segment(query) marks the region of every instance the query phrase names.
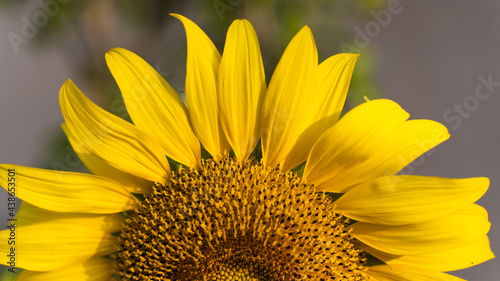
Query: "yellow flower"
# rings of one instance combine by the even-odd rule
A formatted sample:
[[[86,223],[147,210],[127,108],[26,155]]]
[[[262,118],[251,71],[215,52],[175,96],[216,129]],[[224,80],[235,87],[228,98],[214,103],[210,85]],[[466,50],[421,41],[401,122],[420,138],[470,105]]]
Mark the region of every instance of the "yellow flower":
[[[188,45],[186,84],[186,107],[180,97],[154,69],[135,54],[123,49],[114,49],[106,54],[107,63],[120,88],[133,125],[103,110],[86,98],[69,79],[61,88],[60,103],[66,123],[63,128],[73,148],[92,174],[52,171],[6,164],[0,165],[0,184],[7,189],[14,182],[12,193],[24,201],[16,218],[15,229],[0,231],[0,263],[25,269],[17,280],[170,280],[462,280],[442,272],[466,268],[493,258],[487,235],[490,225],[487,212],[475,203],[486,191],[490,182],[485,178],[453,179],[433,177],[395,175],[408,164],[449,137],[446,127],[429,120],[408,120],[409,114],[391,100],[372,100],[359,105],[339,120],[357,55],[341,54],[333,56],[318,65],[316,48],[310,28],[305,27],[290,41],[267,87],[257,36],[247,20],[236,20],[229,29],[222,57],[202,30],[185,17],[175,15],[185,26]],[[172,171],[167,157],[183,165]],[[213,157],[201,160],[202,147]],[[4,257],[15,253],[14,265]]]

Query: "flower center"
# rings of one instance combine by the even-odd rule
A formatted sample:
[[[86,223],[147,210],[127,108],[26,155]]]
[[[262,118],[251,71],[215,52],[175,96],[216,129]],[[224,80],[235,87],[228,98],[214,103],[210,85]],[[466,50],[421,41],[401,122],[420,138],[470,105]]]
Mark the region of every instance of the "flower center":
[[[233,280],[255,281],[262,280],[273,280],[269,273],[270,272],[266,272],[265,265],[254,262],[243,261],[238,259],[232,259],[226,261],[222,264],[217,265],[209,272],[207,272],[205,279],[208,280],[226,281]]]
[[[259,162],[251,160],[240,163],[231,158],[219,161],[205,160],[201,171],[182,168],[172,174],[170,182],[164,185],[155,185],[151,194],[147,194],[138,209],[129,213],[119,238],[121,249],[118,253],[117,270],[124,280],[345,280],[364,280],[361,273],[364,260],[360,250],[354,247],[351,237],[345,227],[348,222],[346,218],[335,213],[331,198],[324,194],[316,192],[314,187],[300,182],[300,178],[291,172],[285,173],[278,169],[264,168]]]

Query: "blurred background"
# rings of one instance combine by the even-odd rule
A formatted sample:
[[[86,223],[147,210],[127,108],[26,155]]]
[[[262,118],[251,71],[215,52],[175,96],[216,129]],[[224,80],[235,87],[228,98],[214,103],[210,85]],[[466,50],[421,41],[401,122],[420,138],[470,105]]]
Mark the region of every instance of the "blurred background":
[[[86,171],[66,140],[60,126],[63,121],[58,102],[58,92],[65,80],[72,79],[88,97],[105,109],[123,118],[129,119],[117,87],[105,64],[104,53],[115,46],[132,50],[154,66],[182,96],[184,88],[186,49],[184,29],[180,22],[167,14],[174,12],[188,17],[204,29],[222,53],[226,30],[234,19],[246,18],[254,25],[260,42],[268,81],[287,43],[300,28],[307,25],[313,30],[321,61],[338,52],[361,53],[349,93],[346,110],[361,103],[365,94],[369,99],[388,98],[396,101],[415,118],[424,118],[439,121],[448,127],[452,138],[403,169],[402,173],[457,178],[483,176],[491,178],[490,190],[478,203],[488,209],[493,227],[489,234],[494,252],[500,254],[500,208],[496,201],[500,199],[500,112],[500,17],[500,2],[495,0],[412,1],[408,0],[313,1],[255,0],[166,1],[100,0],[81,1],[61,0],[17,1],[0,0],[0,163],[5,163],[69,171]],[[469,280],[480,281],[498,280],[500,276],[500,261],[494,260],[453,274]],[[8,215],[6,192],[0,188],[0,229],[4,227]]]

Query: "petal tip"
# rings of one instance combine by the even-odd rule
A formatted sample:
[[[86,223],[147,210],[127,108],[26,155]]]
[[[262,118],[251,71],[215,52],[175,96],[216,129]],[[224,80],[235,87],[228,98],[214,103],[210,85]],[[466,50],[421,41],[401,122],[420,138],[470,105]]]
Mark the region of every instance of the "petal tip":
[[[312,33],[312,32],[309,26],[308,25],[304,25],[301,29],[300,32],[308,32]]]
[[[108,63],[110,59],[119,58],[125,59],[128,57],[138,57],[135,53],[126,49],[118,47],[116,47],[111,49],[105,54],[105,58]]]
[[[485,193],[488,189],[490,185],[490,179],[486,177],[476,177],[478,178],[474,178],[477,182],[477,184],[482,190],[483,188]]]
[[[60,104],[62,105],[65,98],[70,94],[69,92],[77,90],[78,92],[78,88],[77,87],[71,79],[67,79],[63,84],[61,87],[59,94],[59,96]]]
[[[114,53],[118,53],[125,49],[119,47],[115,47],[115,48],[110,49],[106,54]]]
[[[182,22],[187,21],[191,21],[186,17],[176,13],[170,13],[169,15],[176,18]]]

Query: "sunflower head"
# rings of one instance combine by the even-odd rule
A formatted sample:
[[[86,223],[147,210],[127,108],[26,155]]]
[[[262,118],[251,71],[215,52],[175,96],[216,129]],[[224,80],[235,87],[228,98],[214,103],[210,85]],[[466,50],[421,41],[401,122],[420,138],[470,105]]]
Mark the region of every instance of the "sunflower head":
[[[16,217],[15,231],[1,231],[0,255],[19,257],[14,266],[25,269],[15,281],[50,280],[81,280],[104,281],[113,278],[124,280],[399,280],[462,280],[442,272],[466,268],[493,258],[487,235],[490,225],[487,211],[474,203],[486,192],[490,181],[485,178],[454,179],[396,174],[412,161],[449,137],[447,129],[439,123],[428,120],[408,120],[409,114],[394,102],[384,99],[367,101],[340,117],[358,54],[337,54],[319,63],[312,32],[307,26],[301,29],[288,45],[267,85],[258,40],[252,25],[247,20],[237,20],[230,26],[222,56],[199,26],[183,16],[173,15],[185,26],[187,38],[186,105],[175,90],[147,63],[132,52],[118,48],[106,53],[106,61],[121,91],[132,123],[106,112],[91,101],[68,79],[60,91],[60,103],[65,122],[63,128],[73,148],[92,174],[53,171],[6,164],[0,165],[0,184],[9,191],[13,183],[18,198],[25,201]]]
[[[147,280],[154,276],[164,280],[337,280],[360,280],[363,258],[359,249],[355,248],[346,228],[348,219],[336,213],[330,197],[315,190],[313,186],[302,183],[294,173],[282,171],[278,168],[264,167],[259,162],[250,160],[240,163],[231,158],[218,161],[211,160],[203,161],[202,171],[186,168],[173,173],[168,184],[155,186],[152,193],[147,195],[139,208],[129,215],[120,238],[122,249],[119,254],[118,270],[126,280]]]

